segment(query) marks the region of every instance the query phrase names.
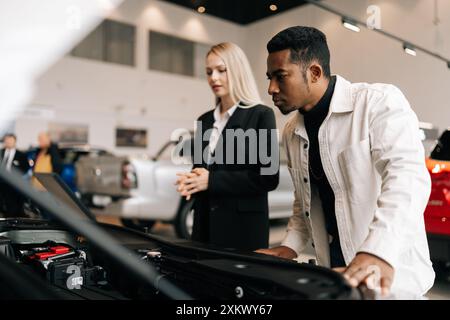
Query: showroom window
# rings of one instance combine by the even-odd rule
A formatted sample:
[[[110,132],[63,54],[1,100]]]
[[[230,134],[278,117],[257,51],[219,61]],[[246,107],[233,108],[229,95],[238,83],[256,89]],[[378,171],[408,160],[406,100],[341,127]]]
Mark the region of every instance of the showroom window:
[[[70,54],[73,56],[84,58],[133,66],[135,65],[135,26],[120,22],[109,20],[105,20],[93,31],[72,50]]]
[[[194,42],[154,31],[149,31],[149,67],[151,70],[155,70],[201,78],[205,78],[205,70],[204,63],[205,56],[210,47],[210,46],[203,44]]]
[[[199,78],[206,79],[206,75],[205,60],[207,52],[210,50],[211,46],[200,43],[195,43],[194,50],[194,76]]]

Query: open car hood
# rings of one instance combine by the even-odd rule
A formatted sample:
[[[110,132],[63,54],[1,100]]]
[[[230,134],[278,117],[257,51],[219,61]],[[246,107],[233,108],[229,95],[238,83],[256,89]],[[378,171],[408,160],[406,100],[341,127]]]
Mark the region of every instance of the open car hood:
[[[238,300],[269,299],[362,299],[370,297],[367,293],[349,286],[341,275],[328,269],[254,253],[225,250],[186,240],[172,241],[120,227],[104,224],[100,227],[115,239],[118,245],[123,246],[139,255],[141,259],[156,266],[161,277],[165,277],[196,299],[233,299]],[[41,279],[46,279],[40,284],[50,293],[59,294],[56,299],[160,299],[166,297],[159,290],[157,285],[150,287],[137,279],[131,274],[126,274],[110,259],[87,240],[78,235],[50,222],[22,219],[7,219],[0,221],[0,249],[10,261],[15,261],[18,270],[26,269]],[[99,278],[98,282],[84,280],[86,284],[80,289],[67,288],[66,283],[70,276],[59,278],[53,273],[56,268],[42,268],[43,261],[31,261],[25,255],[34,250],[42,250],[44,246],[55,247],[67,247],[84,252],[88,260],[84,270],[94,278],[93,270],[102,270],[106,276]]]

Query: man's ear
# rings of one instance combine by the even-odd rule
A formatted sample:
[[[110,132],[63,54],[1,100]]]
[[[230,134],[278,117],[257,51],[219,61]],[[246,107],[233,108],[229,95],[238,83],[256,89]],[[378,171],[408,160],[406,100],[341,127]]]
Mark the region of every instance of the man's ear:
[[[313,63],[309,68],[310,73],[311,77],[311,81],[312,83],[316,83],[322,76],[323,75],[323,71],[321,66],[315,63]]]

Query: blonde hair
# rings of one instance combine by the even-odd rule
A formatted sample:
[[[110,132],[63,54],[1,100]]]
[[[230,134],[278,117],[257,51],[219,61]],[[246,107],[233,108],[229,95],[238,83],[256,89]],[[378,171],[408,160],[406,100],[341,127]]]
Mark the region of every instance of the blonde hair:
[[[228,83],[230,95],[233,101],[240,102],[246,106],[250,107],[261,103],[261,99],[257,87],[249,62],[245,54],[241,48],[235,44],[230,42],[222,42],[211,47],[206,56],[207,57],[212,53],[213,53],[220,57],[224,62],[227,69]],[[220,102],[220,98],[216,98],[216,104]]]

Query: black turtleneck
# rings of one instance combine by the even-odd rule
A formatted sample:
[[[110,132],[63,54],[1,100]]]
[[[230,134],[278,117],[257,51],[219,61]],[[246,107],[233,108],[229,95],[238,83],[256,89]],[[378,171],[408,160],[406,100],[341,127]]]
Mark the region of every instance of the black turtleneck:
[[[345,266],[345,262],[340,245],[337,225],[335,213],[335,199],[333,191],[324,172],[320,154],[318,138],[318,133],[321,125],[327,116],[329,111],[331,100],[333,95],[336,82],[336,77],[332,76],[330,80],[326,91],[318,103],[308,112],[302,112],[304,118],[305,126],[309,140],[309,166],[310,182],[315,185],[318,189],[325,217],[326,229],[331,239],[330,248],[330,260],[332,268]]]

